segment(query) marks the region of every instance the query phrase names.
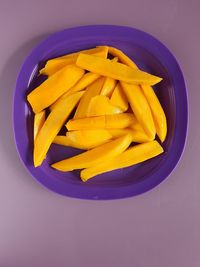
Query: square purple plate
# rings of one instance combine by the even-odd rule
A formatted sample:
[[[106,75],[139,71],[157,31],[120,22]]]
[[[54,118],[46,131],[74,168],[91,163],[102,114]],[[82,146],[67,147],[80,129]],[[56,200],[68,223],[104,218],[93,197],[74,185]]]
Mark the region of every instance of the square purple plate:
[[[129,27],[105,25],[98,25],[96,26],[86,26],[67,29],[56,33],[47,38],[34,49],[26,59],[21,69],[17,80],[14,97],[13,112],[13,119],[15,140],[17,149],[20,157],[25,166],[35,179],[49,189],[60,194],[73,197],[85,199],[116,199],[134,196],[146,192],[159,184],[172,172],[179,160],[183,151],[186,140],[188,117],[187,92],[182,72],[175,58],[169,50],[159,41],[150,35],[142,31]],[[116,47],[120,49],[136,62],[140,68],[163,78],[163,81],[154,88],[166,113],[168,125],[168,133],[167,138],[163,145],[165,152],[161,155],[145,162],[134,166],[106,173],[98,176],[84,183],[80,180],[78,171],[68,172],[64,173],[55,170],[50,167],[51,163],[71,156],[81,152],[76,149],[64,147],[52,144],[46,159],[40,167],[34,169],[32,156],[33,148],[33,115],[27,103],[26,98],[28,92],[37,86],[40,82],[37,77],[38,71],[44,64],[45,60],[65,54],[97,46],[98,45],[108,45]]]

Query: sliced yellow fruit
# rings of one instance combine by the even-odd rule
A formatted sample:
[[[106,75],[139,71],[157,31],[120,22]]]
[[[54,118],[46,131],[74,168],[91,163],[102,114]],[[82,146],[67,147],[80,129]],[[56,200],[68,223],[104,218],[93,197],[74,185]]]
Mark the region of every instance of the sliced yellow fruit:
[[[133,114],[129,113],[120,113],[122,114],[107,115],[101,116],[91,117],[76,119],[72,119],[67,122],[66,126],[69,131],[74,130],[83,130],[98,129],[107,128],[105,129],[122,128],[126,128],[130,126],[135,122],[135,118]]]
[[[105,81],[101,91],[101,95],[108,96],[110,97],[115,87],[117,82],[116,80],[109,77],[105,77]],[[116,57],[110,61],[115,62],[119,61],[118,60],[118,58]]]
[[[127,111],[128,107],[128,102],[126,97],[120,85],[120,83],[117,83],[117,84],[114,90],[110,99],[112,104],[119,107],[123,112]]]
[[[36,138],[34,148],[34,166],[36,167],[41,165],[51,144],[58,133],[74,108],[77,104],[81,97],[83,93],[84,92],[77,92],[61,100],[58,106],[50,113],[39,132]]]
[[[109,77],[106,77],[105,80],[104,84],[101,91],[101,95],[108,96],[110,97],[116,85],[117,80],[116,82],[116,80]]]
[[[151,110],[147,101],[144,95],[140,86],[121,82],[122,87],[128,100],[133,111],[138,121],[141,125],[145,131],[149,138],[154,139],[155,137],[156,131],[152,115]]]
[[[132,142],[138,143],[142,143],[152,141],[146,134],[143,129],[141,130],[134,130],[130,128],[127,128],[123,129],[108,129],[110,134],[112,135],[112,138],[117,138],[126,134],[130,134],[132,137]]]
[[[71,89],[70,89],[68,93],[71,93],[83,90],[99,78],[100,78],[100,75],[93,73],[89,72],[85,74],[84,75]]]
[[[66,146],[74,147],[79,149],[83,149],[87,150],[103,144],[107,142],[111,139],[112,139],[112,135],[110,134],[108,130],[102,129],[98,129],[100,130],[87,130],[75,131],[71,131],[66,133],[66,136],[56,136],[54,140],[54,143]]]
[[[137,84],[141,84],[146,83],[152,85],[153,85],[161,81],[162,79],[158,77],[137,69],[134,69],[124,64],[116,62],[111,61],[111,60],[94,56],[90,55],[82,54],[80,53],[77,59],[76,64],[78,66],[84,69],[100,75],[106,76],[114,79],[130,83]]]
[[[104,77],[101,77],[94,82],[88,86],[85,92],[85,93],[81,99],[75,113],[74,118],[82,118],[87,116],[88,110],[88,106],[90,102],[91,99],[95,96],[100,94],[104,81]]]
[[[111,159],[106,161],[106,160],[102,163],[98,165],[97,164],[92,166],[92,167],[82,170],[80,175],[82,180],[85,181],[97,175],[110,171],[116,170],[116,169],[128,167],[145,161],[159,155],[159,154],[163,153],[163,149],[159,144],[157,141],[152,141],[150,142],[141,144],[131,147],[119,155]]]
[[[42,111],[34,115],[34,140],[35,140],[37,136],[45,121],[45,110]]]
[[[157,134],[161,141],[163,143],[165,139],[167,134],[167,123],[165,114],[161,105],[152,87],[146,84],[142,84],[141,86],[144,94],[148,102],[152,112],[153,118],[155,125]],[[112,47],[108,47],[108,52],[112,55],[118,57],[119,61],[125,64],[130,67],[138,69],[137,65],[127,56],[120,50],[116,48]]]
[[[157,134],[161,141],[162,142],[164,142],[165,139],[167,134],[167,122],[165,114],[161,105],[152,87],[148,85],[142,85],[142,89],[145,96],[150,106],[154,121],[156,129]]]
[[[85,89],[85,88],[91,84],[100,77],[99,75],[89,72],[85,74],[84,74],[80,80],[70,89],[64,94],[61,97],[55,102],[50,106],[50,110],[52,110],[57,104],[57,103],[60,99],[61,98],[63,98],[72,93],[80,91]]]
[[[130,128],[136,131],[143,131],[145,133],[144,129],[143,128],[136,118],[135,119],[135,120],[133,124],[129,126],[131,127]]]
[[[60,58],[65,59],[72,58],[77,59],[78,55],[81,53],[91,55],[103,57],[107,58],[108,50],[108,46],[97,46],[99,47],[91,48],[92,49],[81,50],[77,52],[72,53],[59,57]],[[57,57],[56,59],[58,59]]]
[[[83,76],[84,72],[85,71],[81,69],[74,65],[69,65],[46,80],[39,86],[30,93],[27,97],[27,99],[31,106],[34,112],[37,113],[48,107],[53,103],[62,95],[67,91]]]
[[[40,74],[42,74],[50,76],[54,74],[58,71],[62,69],[64,67],[68,65],[73,64],[75,63],[77,58],[80,53],[84,53],[105,58],[107,58],[108,51],[108,47],[106,46],[101,46],[99,47],[86,50],[78,51],[80,52],[73,53],[59,57],[52,59],[48,60],[44,68],[40,70]]]
[[[68,131],[77,130],[85,130],[98,129],[105,128],[105,116],[98,116],[96,117],[89,117],[77,119],[72,119],[67,122],[66,126],[68,130]]]
[[[132,125],[135,121],[135,116],[131,113],[123,113],[119,114],[111,115],[106,115],[105,118],[105,127],[109,129],[116,128],[126,128]]]
[[[87,168],[93,166],[102,162],[103,161],[108,161],[112,158],[122,153],[130,144],[132,140],[131,136],[130,135],[126,135],[124,136],[119,138],[113,141],[111,141],[107,143],[92,149],[70,158],[61,161],[53,164],[51,166],[56,169],[62,171],[71,171],[77,169]]]
[[[113,105],[110,100],[107,96],[99,95],[97,95],[90,100],[87,111],[87,117],[96,116],[106,115],[113,114],[117,114],[122,113],[122,110],[118,107]]]
[[[137,68],[137,65],[126,55],[120,50],[114,47],[108,47],[108,52],[112,55],[119,58],[117,59],[122,63],[128,66],[133,68]]]

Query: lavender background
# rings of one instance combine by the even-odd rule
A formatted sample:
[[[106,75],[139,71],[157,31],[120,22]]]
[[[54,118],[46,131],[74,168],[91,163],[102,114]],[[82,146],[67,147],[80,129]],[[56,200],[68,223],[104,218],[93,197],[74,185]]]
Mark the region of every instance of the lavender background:
[[[199,43],[200,37],[198,28],[200,24],[200,2],[196,0],[122,0],[103,0],[99,1],[89,0],[65,0],[49,1],[45,0],[23,1],[0,0],[0,24],[1,30],[0,53],[0,184],[0,267],[52,267],[56,266],[61,267],[133,267],[161,267],[200,267],[200,189],[199,157],[200,147],[200,130],[198,117],[200,96],[200,81],[199,77],[200,61]],[[190,108],[190,119],[188,140],[182,160],[177,168],[169,178],[157,188],[143,195],[129,199],[110,201],[90,201],[74,199],[60,196],[45,189],[33,180],[23,167],[17,155],[13,139],[11,117],[13,88],[19,68],[26,56],[35,45],[48,35],[56,31],[69,27],[89,24],[112,24],[132,26],[148,32],[164,42],[176,56],[184,72],[188,88]]]

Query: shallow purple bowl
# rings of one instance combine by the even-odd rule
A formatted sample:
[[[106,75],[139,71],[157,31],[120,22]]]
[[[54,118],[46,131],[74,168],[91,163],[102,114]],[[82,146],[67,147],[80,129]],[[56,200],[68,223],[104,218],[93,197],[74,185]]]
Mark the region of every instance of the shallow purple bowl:
[[[60,194],[73,197],[87,199],[116,199],[134,196],[146,192],[161,183],[172,172],[179,160],[183,151],[186,138],[188,117],[187,96],[186,88],[182,72],[175,58],[169,50],[160,42],[150,35],[144,32],[133,28],[118,26],[96,25],[98,26],[87,26],[68,29],[61,31],[50,36],[37,46],[26,59],[21,69],[17,80],[14,98],[14,104],[13,115],[15,139],[20,158],[26,167],[35,179],[49,189]],[[116,47],[123,51],[137,63],[140,68],[151,73],[162,77],[163,81],[154,88],[166,113],[168,125],[168,133],[167,138],[163,145],[165,153],[155,158],[134,166],[106,173],[98,176],[84,183],[80,180],[78,171],[64,173],[55,170],[50,167],[51,163],[76,154],[81,151],[76,149],[68,148],[57,145],[52,145],[44,162],[41,167],[34,168],[32,156],[33,146],[33,115],[27,103],[26,98],[27,92],[37,86],[40,82],[37,77],[38,71],[44,64],[44,62],[50,58],[84,49],[95,47],[98,45],[108,45]]]

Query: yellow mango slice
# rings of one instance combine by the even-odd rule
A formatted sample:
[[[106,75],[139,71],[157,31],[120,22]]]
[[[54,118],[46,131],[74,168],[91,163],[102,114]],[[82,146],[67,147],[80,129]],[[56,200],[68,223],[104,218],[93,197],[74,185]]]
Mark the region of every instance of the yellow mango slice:
[[[71,93],[83,90],[99,78],[100,78],[100,75],[94,73],[88,72],[67,92],[70,93]]]
[[[114,90],[110,99],[112,104],[119,107],[123,112],[127,111],[128,107],[128,102],[126,97],[120,85],[120,83],[117,83],[117,84]]]
[[[137,68],[137,65],[126,55],[120,50],[114,47],[108,47],[108,50],[109,54],[114,55],[112,56],[118,57],[118,60],[122,63],[128,66],[133,68]]]
[[[133,142],[140,143],[152,141],[154,138],[152,140],[152,136],[151,138],[147,135],[142,127],[135,117],[133,115],[132,120],[133,118],[132,122],[128,128],[121,128],[108,129],[113,138],[116,138],[124,135],[129,133],[130,134],[131,134]]]
[[[144,95],[140,86],[121,82],[122,87],[128,100],[133,111],[138,121],[141,125],[145,131],[148,136],[153,139],[155,138],[156,131],[152,115],[151,110],[147,101]]]
[[[85,93],[81,99],[75,113],[74,118],[82,118],[87,116],[88,106],[88,105],[90,102],[90,101],[94,96],[99,95],[103,85],[104,81],[104,77],[101,77],[98,79],[93,83],[88,86],[85,92]]]
[[[64,56],[59,57],[59,59],[65,59],[72,58],[77,59],[77,58],[80,53],[85,54],[91,55],[98,56],[102,57],[107,58],[108,50],[108,46],[100,46],[93,48],[84,50],[80,50],[80,51],[64,55]],[[58,59],[57,57],[56,59]]]
[[[122,114],[107,115],[101,116],[91,117],[76,119],[72,119],[67,122],[66,126],[69,131],[74,130],[82,130],[99,129],[104,128],[108,129],[117,128],[126,128],[133,124],[135,122],[135,118],[133,114],[127,113],[120,113]]]
[[[112,158],[122,153],[130,144],[132,139],[130,135],[126,135],[124,136],[119,138],[113,141],[111,141],[107,143],[92,149],[70,158],[61,161],[53,164],[51,166],[56,169],[62,171],[71,171],[77,169],[87,168],[93,166],[102,162],[103,161],[108,161]]]
[[[126,128],[132,125],[135,121],[135,116],[133,114],[129,113],[123,113],[119,114],[111,115],[106,115],[105,118],[105,123],[106,128],[110,129],[115,128]]]
[[[60,98],[56,100],[57,101],[53,103],[49,108],[50,112],[51,111],[57,107],[62,100],[70,95],[75,93],[75,92],[70,93],[70,94],[68,92],[66,93],[60,97]],[[85,91],[86,90],[82,91],[81,90],[82,93],[82,97],[84,95]]]
[[[167,122],[165,114],[161,105],[152,87],[148,85],[142,85],[142,89],[145,96],[150,106],[154,121],[156,129],[157,134],[161,141],[162,142],[164,142],[165,139],[167,134]]]
[[[147,136],[144,138],[149,140],[147,141],[153,141],[155,139],[155,135],[148,136],[144,130],[144,129],[141,125],[136,118],[135,116],[135,119],[133,123],[128,127],[135,132],[140,132],[144,134],[144,136]]]
[[[59,57],[52,59],[48,60],[44,68],[40,70],[40,74],[42,74],[50,76],[54,74],[66,66],[75,63],[77,58],[80,53],[84,53],[105,58],[107,58],[108,51],[108,47],[106,46],[99,46],[98,48],[94,48],[86,50],[78,51],[80,52],[73,53]]]
[[[157,141],[153,141],[145,143],[136,145],[136,146],[131,147],[119,155],[108,160],[98,165],[93,165],[92,167],[82,170],[80,174],[83,181],[86,181],[91,178],[97,175],[110,171],[116,170],[116,169],[128,167],[145,161],[159,155],[159,154],[163,153],[163,149],[159,144]]]
[[[116,80],[109,77],[105,77],[105,81],[101,91],[101,95],[108,96],[110,97],[115,87],[117,82]],[[118,60],[118,58],[116,57],[110,61],[115,62],[119,61]]]
[[[104,84],[101,91],[101,95],[107,96],[111,96],[112,93],[116,85],[117,80],[116,82],[116,80],[109,77],[106,77],[105,80]]]
[[[70,89],[64,94],[61,97],[55,102],[50,106],[50,110],[52,110],[57,104],[57,103],[60,99],[61,98],[63,98],[72,93],[80,91],[85,89],[85,88],[91,84],[100,77],[99,75],[89,72],[85,74],[84,74],[80,80]]]
[[[84,92],[77,92],[61,100],[59,104],[49,115],[43,125],[36,138],[34,148],[34,156],[33,154],[34,162],[34,166],[37,167],[41,165],[51,144],[58,133],[62,127],[64,123],[69,116],[72,111],[77,104],[81,97],[83,93]]]
[[[78,66],[84,69],[100,75],[106,76],[111,78],[129,83],[137,84],[141,84],[146,83],[152,85],[153,85],[161,81],[162,79],[158,77],[137,69],[134,69],[124,64],[116,62],[112,62],[111,60],[98,57],[90,55],[82,54],[80,53],[77,59],[76,64]]]
[[[143,131],[145,133],[144,129],[143,128],[136,118],[135,119],[135,120],[133,124],[129,126],[131,127],[130,128],[136,131]]]
[[[98,116],[96,117],[91,117],[76,119],[72,119],[67,122],[66,127],[69,130],[67,131],[78,130],[85,130],[98,129],[105,128],[105,116]]]
[[[45,121],[45,110],[42,111],[34,115],[34,140],[35,140],[37,136]]]
[[[30,93],[27,97],[27,99],[31,106],[34,112],[37,113],[41,111],[49,106],[53,103],[62,95],[67,91],[83,76],[84,72],[85,71],[81,69],[74,65],[69,65],[46,80],[39,86]]]
[[[126,134],[130,134],[132,137],[132,142],[138,143],[142,143],[152,141],[146,134],[144,131],[145,130],[134,130],[130,128],[127,128],[123,129],[108,129],[110,134],[112,135],[112,138],[117,138]]]
[[[157,134],[163,143],[165,139],[167,134],[167,123],[165,114],[161,105],[152,87],[146,84],[142,84],[141,86],[144,94],[148,102],[151,109],[156,129]],[[119,49],[112,47],[108,47],[108,51],[111,55],[116,56],[118,57],[119,61],[125,64],[130,67],[134,68],[138,68],[136,64],[127,56],[121,51]]]
[[[54,143],[66,146],[74,147],[79,149],[83,149],[87,150],[103,144],[109,141],[112,137],[112,135],[107,130],[103,129],[98,129],[100,130],[89,130],[75,131],[71,131],[66,133],[66,136],[56,136],[54,140]]]
[[[90,100],[87,111],[87,117],[97,116],[113,114],[117,114],[122,113],[122,110],[118,107],[113,105],[110,100],[107,96],[99,95],[97,95]]]

